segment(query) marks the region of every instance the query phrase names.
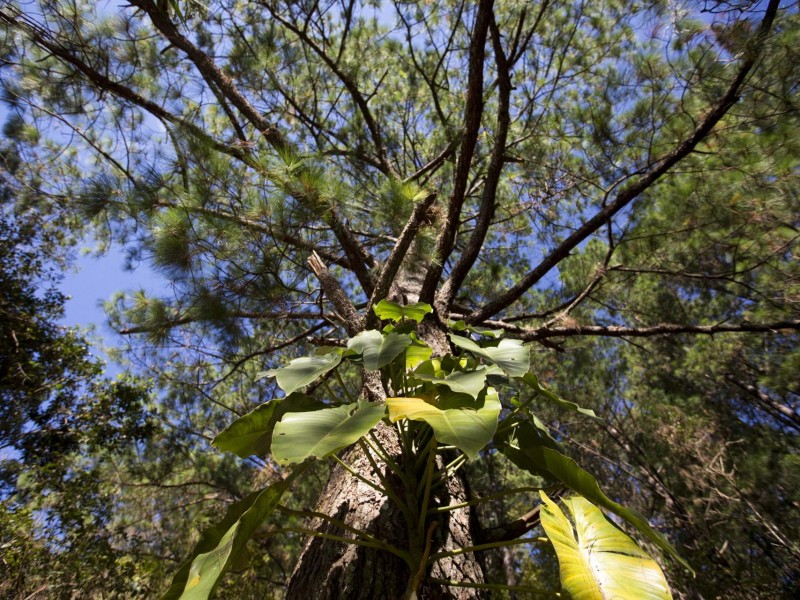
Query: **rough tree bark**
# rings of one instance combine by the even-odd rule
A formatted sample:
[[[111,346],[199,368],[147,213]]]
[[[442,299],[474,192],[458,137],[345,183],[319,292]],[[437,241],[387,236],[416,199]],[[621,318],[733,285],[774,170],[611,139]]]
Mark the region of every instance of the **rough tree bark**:
[[[413,575],[404,561],[385,551],[311,538],[306,544],[290,580],[287,596],[290,600],[333,600],[337,599],[372,600],[377,598],[398,599],[405,597],[409,581]],[[390,500],[337,465],[322,493],[316,511],[327,514],[400,548],[407,549],[411,543],[404,517]],[[474,516],[468,508],[447,513],[435,529],[430,554],[474,545]],[[479,583],[484,581],[483,569],[475,554],[467,553],[438,561],[426,574],[434,578]],[[468,599],[485,597],[477,590],[433,585],[428,583],[418,590],[418,598]],[[357,446],[343,452],[343,460],[358,470],[360,474],[376,484],[381,484],[365,454]],[[466,502],[468,494],[466,483],[462,477],[453,477],[436,502],[442,505]],[[386,424],[377,427],[377,434],[384,448],[391,449],[395,459],[400,453],[395,430]],[[308,525],[317,531],[347,536],[342,530],[316,519]],[[384,480],[393,480],[392,474],[378,458],[373,456]],[[402,497],[408,496],[399,481],[394,480],[394,492]]]

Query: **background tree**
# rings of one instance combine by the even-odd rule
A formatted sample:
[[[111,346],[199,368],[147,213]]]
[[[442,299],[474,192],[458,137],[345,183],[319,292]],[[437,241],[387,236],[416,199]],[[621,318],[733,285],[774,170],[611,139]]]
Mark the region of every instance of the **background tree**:
[[[113,510],[109,499],[115,491],[106,481],[109,464],[148,434],[151,425],[143,410],[148,390],[129,376],[112,381],[103,377],[103,365],[90,355],[88,343],[79,332],[59,325],[65,299],[55,288],[60,265],[55,259],[58,242],[39,233],[36,221],[20,221],[7,215],[5,200],[0,227],[0,435],[0,544],[2,548],[0,593],[7,598],[24,597],[47,590],[52,597],[71,598],[77,590],[131,593],[131,587],[126,584],[130,569],[118,562],[118,551],[114,546]],[[92,570],[82,568],[83,560],[92,563]]]
[[[743,596],[757,594],[777,564],[787,595],[793,583],[795,512],[797,388],[791,377],[797,366],[797,78],[796,9],[778,3],[495,3],[219,2],[208,5],[138,1],[123,11],[77,2],[7,4],[0,11],[6,29],[3,84],[10,111],[5,165],[21,211],[32,211],[55,231],[78,235],[89,216],[99,237],[126,244],[133,260],[150,260],[170,278],[172,288],[161,298],[124,295],[112,309],[114,322],[131,337],[130,356],[165,388],[157,414],[176,436],[203,445],[230,420],[276,394],[271,381],[254,381],[259,370],[284,364],[278,351],[302,352],[377,325],[371,308],[382,298],[429,302],[435,310],[418,333],[441,355],[451,350],[442,334],[449,321],[503,328],[510,337],[536,343],[534,372],[606,419],[604,426],[581,423],[539,407],[557,439],[575,439],[577,456],[593,463],[615,498],[637,497],[705,578],[698,584],[675,569],[671,580],[687,594],[708,592],[734,577]],[[328,544],[330,569],[304,559],[293,583],[351,594],[345,582],[373,577],[357,559],[341,580],[334,566],[340,551]],[[472,478],[520,477],[490,449]],[[443,577],[482,584],[482,566],[468,558]],[[521,506],[498,502],[486,517],[501,529]],[[470,520],[472,544],[494,527]],[[520,556],[505,552],[499,560],[512,570]]]

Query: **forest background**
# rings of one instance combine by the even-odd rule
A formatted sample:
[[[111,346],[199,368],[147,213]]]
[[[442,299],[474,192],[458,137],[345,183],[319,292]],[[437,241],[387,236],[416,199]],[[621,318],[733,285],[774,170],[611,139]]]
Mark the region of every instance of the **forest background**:
[[[0,151],[0,361],[0,596],[12,598],[151,597],[165,591],[204,530],[223,518],[226,508],[288,474],[269,454],[240,459],[210,444],[230,422],[282,393],[264,371],[353,335],[349,318],[308,258],[317,252],[358,318],[370,320],[376,299],[431,303],[430,328],[443,330],[461,320],[481,344],[496,345],[480,325],[529,344],[531,369],[548,387],[602,420],[543,401],[535,410],[550,437],[597,479],[608,496],[649,517],[696,573],[667,558],[661,563],[676,597],[796,597],[800,587],[800,384],[800,263],[796,258],[800,229],[800,24],[795,2],[355,2],[152,2],[0,2],[0,71],[6,114]],[[86,238],[123,247],[132,264],[147,264],[169,281],[162,293],[124,292],[106,306],[110,323],[127,342],[110,353],[124,373],[112,378],[90,350],[85,331],[59,326],[64,304],[58,282]],[[270,535],[291,517],[285,512],[271,516],[249,543],[249,560],[235,564],[216,591],[223,598],[283,597],[304,546],[299,532]],[[481,559],[486,577],[548,596],[561,589],[553,547],[534,542],[491,549]],[[463,467],[475,498],[509,487],[543,487],[548,481],[517,468],[494,445]],[[534,496],[521,494],[486,501],[474,512],[483,533],[505,527],[534,508]],[[330,463],[317,460],[290,493],[292,507],[313,508],[329,477]],[[535,518],[523,531],[534,539],[543,535]]]

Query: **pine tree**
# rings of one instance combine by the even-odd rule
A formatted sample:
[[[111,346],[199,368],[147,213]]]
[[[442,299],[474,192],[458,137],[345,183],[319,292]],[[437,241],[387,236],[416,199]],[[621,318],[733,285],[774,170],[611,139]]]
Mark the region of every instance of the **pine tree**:
[[[576,492],[621,517],[650,544],[672,553],[672,547],[642,519],[616,503],[632,490],[661,503],[669,534],[698,561],[705,560],[685,525],[698,519],[674,506],[707,489],[684,491],[658,480],[672,410],[697,429],[718,401],[701,382],[694,396],[676,392],[671,378],[724,380],[736,399],[723,401],[712,433],[729,443],[740,430],[778,439],[771,452],[788,466],[797,423],[797,391],[786,378],[796,360],[798,266],[796,7],[718,3],[707,12],[667,3],[364,2],[134,2],[122,9],[86,2],[6,4],[0,11],[5,30],[3,86],[9,110],[4,166],[20,212],[37,215],[54,230],[77,236],[89,222],[98,238],[125,244],[134,259],[151,261],[171,282],[162,298],[130,293],[110,308],[115,325],[131,339],[130,355],[168,390],[163,409],[174,427],[216,440],[217,449],[259,458],[262,468],[301,464],[230,506],[221,524],[206,531],[166,595],[225,593],[222,572],[240,566],[236,555],[267,514],[312,518],[306,525],[272,525],[271,533],[310,534],[286,587],[287,598],[475,597],[493,590],[553,592],[527,583],[509,587],[515,554],[505,551],[540,524],[570,523],[553,500]],[[336,461],[314,512],[284,490],[315,457]],[[573,437],[586,464],[604,456],[598,440],[613,439],[620,447],[613,467],[595,462],[606,497],[563,447]],[[486,479],[514,489],[542,488],[543,497],[499,502]],[[597,518],[579,499],[563,501],[572,520]],[[548,380],[584,401],[585,408],[563,400],[539,382]],[[677,561],[670,576],[686,591],[694,586]],[[594,386],[607,402],[588,401],[576,382]],[[315,420],[332,429],[319,440],[306,437]],[[787,542],[775,562],[786,566],[797,551]],[[754,368],[712,365],[715,354]],[[653,445],[632,445],[628,438],[648,431]],[[618,425],[628,415],[642,425],[638,434]],[[700,443],[686,451],[698,461],[711,451]]]

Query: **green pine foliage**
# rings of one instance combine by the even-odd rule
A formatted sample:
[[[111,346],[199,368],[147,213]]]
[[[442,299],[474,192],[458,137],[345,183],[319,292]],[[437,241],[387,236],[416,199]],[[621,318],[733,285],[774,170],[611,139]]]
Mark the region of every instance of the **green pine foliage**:
[[[54,597],[155,597],[176,578],[179,595],[198,573],[219,598],[282,598],[303,545],[301,513],[314,506],[336,452],[379,422],[446,439],[475,496],[479,537],[494,540],[541,502],[533,489],[545,488],[578,532],[580,515],[602,523],[580,500],[556,500],[564,484],[606,510],[631,509],[621,527],[653,555],[662,538],[637,534],[639,512],[663,533],[698,576],[671,559],[662,564],[675,597],[794,597],[797,593],[800,528],[798,513],[800,202],[798,183],[800,47],[797,6],[783,2],[405,2],[274,2],[133,0],[130,7],[76,0],[4,3],[0,8],[0,82],[5,110],[0,169],[3,210],[0,226],[0,421],[2,508],[0,512],[0,595],[22,599],[49,585]],[[110,323],[125,337],[114,354],[128,374],[108,382],[80,332],[59,327],[64,299],[56,290],[57,274],[87,234],[102,248],[116,242],[165,278],[162,292],[122,291],[107,307]],[[559,592],[559,557],[531,514],[522,530],[531,543],[487,548],[483,567],[496,598]],[[288,461],[316,459],[288,493],[282,491]],[[347,302],[333,294],[308,258],[322,261]],[[221,539],[232,543],[204,563],[192,548],[218,548]],[[266,491],[258,511],[247,513],[263,489],[281,490],[282,509]],[[362,366],[381,375],[362,380]]]

